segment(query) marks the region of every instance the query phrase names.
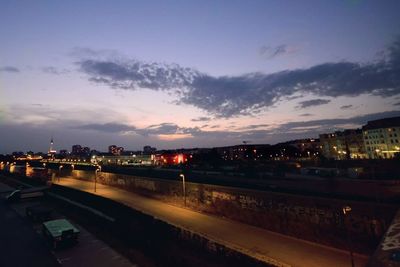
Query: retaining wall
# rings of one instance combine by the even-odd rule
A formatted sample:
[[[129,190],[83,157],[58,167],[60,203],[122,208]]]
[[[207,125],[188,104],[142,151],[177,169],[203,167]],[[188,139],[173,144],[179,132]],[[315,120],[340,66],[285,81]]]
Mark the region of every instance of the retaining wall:
[[[372,253],[386,230],[396,210],[396,205],[367,202],[353,201],[279,193],[275,192],[261,191],[221,186],[186,182],[187,206],[195,210],[221,216],[292,236],[343,249],[348,249],[348,234],[351,241],[352,250],[362,253]],[[166,180],[100,172],[97,177],[97,182],[159,199],[177,205],[183,205],[183,193],[181,181]],[[76,171],[62,173],[62,175],[70,175],[77,179],[93,181],[95,175],[93,171],[74,170]],[[349,215],[343,217],[342,208],[347,205],[351,206],[352,210]]]

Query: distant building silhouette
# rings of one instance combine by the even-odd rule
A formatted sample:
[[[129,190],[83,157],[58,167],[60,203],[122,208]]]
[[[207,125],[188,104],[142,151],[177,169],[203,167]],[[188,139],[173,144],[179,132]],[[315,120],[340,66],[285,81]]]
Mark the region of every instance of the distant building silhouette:
[[[154,147],[152,147],[148,145],[146,146],[144,146],[143,149],[143,154],[148,155],[153,154],[158,150]]]
[[[123,153],[124,149],[123,147],[118,147],[115,145],[110,145],[108,148],[108,152],[114,155],[121,155]]]

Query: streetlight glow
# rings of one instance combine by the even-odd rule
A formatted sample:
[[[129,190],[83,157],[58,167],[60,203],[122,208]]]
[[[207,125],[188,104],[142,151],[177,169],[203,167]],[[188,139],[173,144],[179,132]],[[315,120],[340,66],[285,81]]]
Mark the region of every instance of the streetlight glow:
[[[185,180],[185,176],[184,174],[180,174],[180,176],[182,179],[183,192],[184,200],[184,206],[186,206],[186,195]]]

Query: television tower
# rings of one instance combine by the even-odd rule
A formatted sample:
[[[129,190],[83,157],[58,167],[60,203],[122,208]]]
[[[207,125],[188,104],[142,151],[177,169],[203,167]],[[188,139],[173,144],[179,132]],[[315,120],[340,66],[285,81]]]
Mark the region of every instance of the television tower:
[[[56,155],[56,150],[54,150],[53,144],[54,146],[53,135],[51,138],[49,151],[48,152],[48,156],[54,157],[55,153]]]

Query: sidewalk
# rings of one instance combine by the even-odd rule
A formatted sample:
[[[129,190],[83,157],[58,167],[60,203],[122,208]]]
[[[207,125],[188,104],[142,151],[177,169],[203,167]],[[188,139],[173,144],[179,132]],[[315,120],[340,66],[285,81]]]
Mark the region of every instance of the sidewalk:
[[[54,255],[50,252],[44,239],[39,236],[32,228],[31,225],[24,220],[8,205],[0,199],[0,266],[4,267],[25,266],[35,266],[58,267],[60,266]],[[0,183],[0,188],[9,190],[8,189],[12,188]]]
[[[316,267],[326,267],[351,266],[349,252],[286,236],[263,229],[238,222],[225,219],[170,205],[154,199],[144,197],[121,189],[100,184],[97,184],[97,190],[96,194],[122,203],[142,212],[150,215],[172,224],[202,235],[210,239],[251,256],[267,262],[279,262],[283,265],[293,266]],[[57,184],[88,192],[93,193],[94,185],[90,182],[63,177]],[[365,266],[368,260],[367,256],[355,254],[355,266],[359,267]]]

